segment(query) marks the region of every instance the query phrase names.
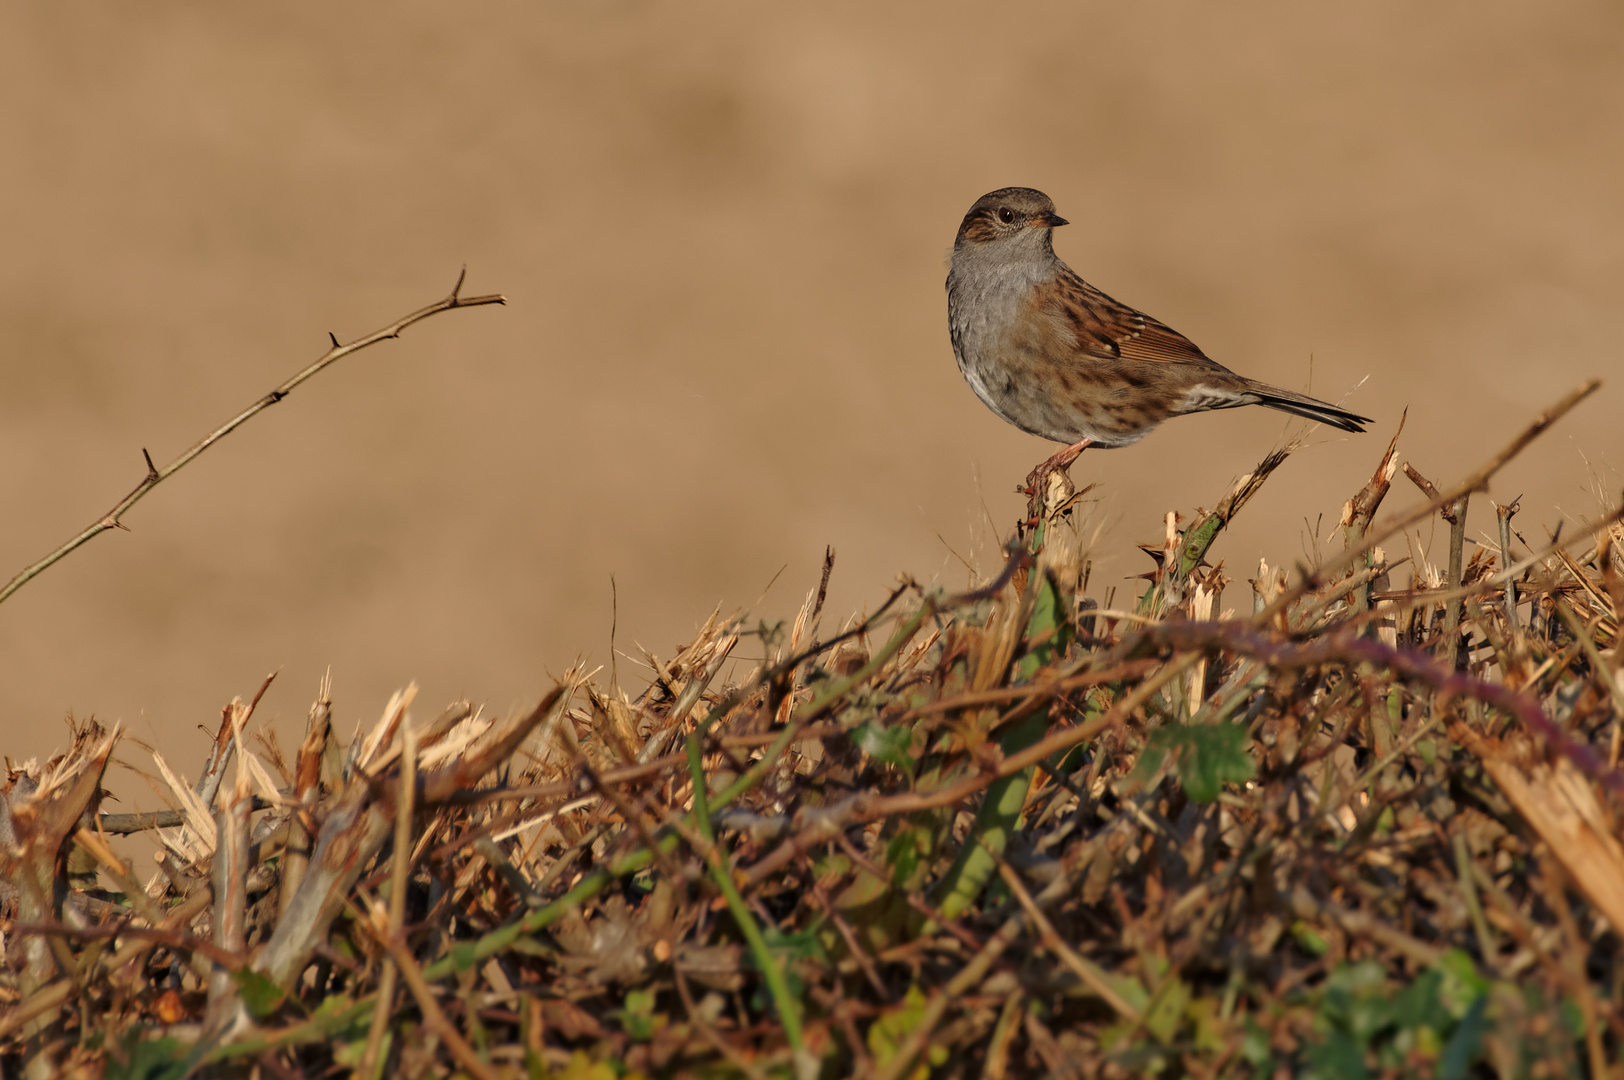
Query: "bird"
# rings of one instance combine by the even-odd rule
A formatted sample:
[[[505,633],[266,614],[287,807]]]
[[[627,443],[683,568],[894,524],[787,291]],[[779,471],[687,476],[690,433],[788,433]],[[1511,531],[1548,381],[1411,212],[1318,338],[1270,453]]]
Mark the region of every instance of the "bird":
[[[1053,229],[1068,224],[1045,193],[1026,187],[1006,187],[981,196],[966,213],[955,239],[947,282],[950,337],[960,372],[978,397],[1001,419],[1031,434],[1066,445],[1029,474],[1024,492],[1032,495],[1056,471],[1064,473],[1086,447],[1115,448],[1132,445],[1171,416],[1258,404],[1353,432],[1363,432],[1370,419],[1309,396],[1241,376],[1208,357],[1192,341],[1160,321],[1110,297],[1081,278],[1052,250]]]

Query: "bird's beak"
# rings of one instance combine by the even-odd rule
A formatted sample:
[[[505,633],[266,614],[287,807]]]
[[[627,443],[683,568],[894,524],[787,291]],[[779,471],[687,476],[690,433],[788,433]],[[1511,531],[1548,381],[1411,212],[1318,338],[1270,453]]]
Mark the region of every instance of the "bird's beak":
[[[1065,219],[1051,212],[1045,212],[1033,217],[1032,224],[1050,228],[1067,225],[1069,222]]]

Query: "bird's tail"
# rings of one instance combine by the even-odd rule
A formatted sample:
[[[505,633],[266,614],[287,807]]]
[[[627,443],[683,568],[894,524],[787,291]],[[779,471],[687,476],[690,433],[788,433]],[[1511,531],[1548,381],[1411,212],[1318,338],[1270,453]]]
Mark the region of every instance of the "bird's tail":
[[[1370,419],[1308,396],[1266,384],[1251,382],[1247,388],[1247,396],[1251,402],[1351,432],[1363,432]]]

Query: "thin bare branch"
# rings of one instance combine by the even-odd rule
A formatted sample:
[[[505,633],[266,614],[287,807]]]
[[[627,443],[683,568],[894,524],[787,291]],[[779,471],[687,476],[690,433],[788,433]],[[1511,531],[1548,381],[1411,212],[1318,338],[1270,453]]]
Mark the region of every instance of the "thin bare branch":
[[[1320,568],[1315,579],[1340,572],[1391,536],[1447,506],[1453,506],[1462,496],[1484,489],[1490,479],[1532,442],[1587,397],[1600,388],[1602,380],[1592,377],[1536,417],[1525,429],[1485,464],[1450,491],[1437,495],[1425,504],[1407,511],[1381,529],[1371,533]],[[1305,577],[1253,616],[1254,625],[1264,625],[1318,585],[1317,581]]]
[[[505,303],[505,296],[497,294],[463,298],[459,293],[467,272],[464,268],[450,294],[441,300],[410,313],[382,328],[343,345],[332,334],[333,347],[319,358],[216,428],[164,467],[158,469],[147,450],[142,451],[147,469],[146,475],[127,495],[75,536],[39,560],[23,569],[0,589],[1,604],[31,580],[94,538],[112,529],[123,529],[122,517],[137,503],[157,486],[256,415],[287,397],[293,390],[336,361],[381,341],[399,337],[402,331],[416,323],[445,311],[461,308]]]

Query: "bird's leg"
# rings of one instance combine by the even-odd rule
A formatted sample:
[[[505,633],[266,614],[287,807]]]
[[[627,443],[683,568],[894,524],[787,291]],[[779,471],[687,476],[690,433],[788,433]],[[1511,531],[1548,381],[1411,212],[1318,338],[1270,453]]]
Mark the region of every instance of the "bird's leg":
[[[1035,523],[1050,506],[1060,506],[1076,491],[1067,471],[1083,450],[1093,443],[1091,438],[1085,438],[1058,451],[1031,471],[1026,478],[1026,485],[1018,491],[1028,496],[1028,517]]]
[[[1036,467],[1027,475],[1025,485],[1019,492],[1030,496],[1041,491],[1049,477],[1056,472],[1065,472],[1086,447],[1092,444],[1092,438],[1085,438],[1061,449]]]

